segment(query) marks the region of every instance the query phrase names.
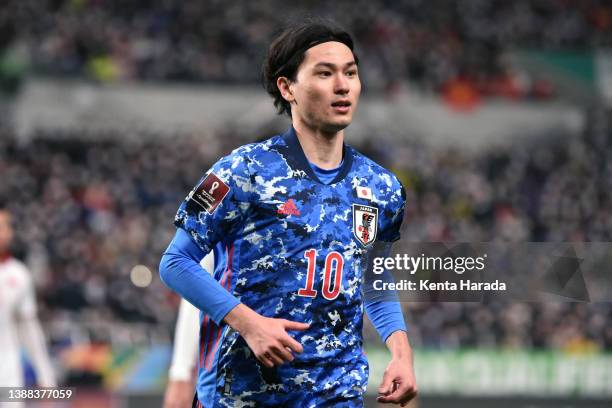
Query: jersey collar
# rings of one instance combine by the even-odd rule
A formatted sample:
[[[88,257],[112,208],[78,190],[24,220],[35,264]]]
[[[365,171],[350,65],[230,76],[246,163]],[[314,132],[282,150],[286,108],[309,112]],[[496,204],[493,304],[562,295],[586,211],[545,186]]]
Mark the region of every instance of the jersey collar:
[[[290,126],[281,136],[286,143],[291,160],[290,164],[298,170],[304,171],[310,178],[319,183],[323,184],[314,172],[307,159],[298,139],[297,135],[293,126]],[[334,179],[330,184],[334,184],[344,179],[350,170],[353,162],[353,156],[348,145],[343,142],[343,163],[340,167],[338,173]]]

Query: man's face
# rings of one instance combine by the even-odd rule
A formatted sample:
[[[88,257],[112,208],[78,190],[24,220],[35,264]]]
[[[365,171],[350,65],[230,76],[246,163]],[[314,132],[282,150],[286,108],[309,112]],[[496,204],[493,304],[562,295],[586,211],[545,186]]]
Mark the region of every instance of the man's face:
[[[6,252],[9,248],[13,238],[13,231],[11,223],[11,218],[9,213],[4,210],[0,210],[0,254]]]
[[[357,68],[352,51],[345,44],[338,42],[327,42],[317,45],[307,50],[303,61],[298,70],[295,81],[291,85],[295,102],[292,106],[292,115],[300,117],[306,125],[330,133],[335,133],[345,128],[351,123],[353,115],[358,103],[361,87]]]

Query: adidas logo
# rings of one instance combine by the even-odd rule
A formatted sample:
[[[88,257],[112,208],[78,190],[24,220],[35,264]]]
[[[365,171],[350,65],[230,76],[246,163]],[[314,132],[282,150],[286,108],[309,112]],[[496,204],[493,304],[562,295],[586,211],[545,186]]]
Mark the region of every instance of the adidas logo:
[[[296,205],[293,199],[289,199],[288,201],[280,205],[277,212],[278,214],[291,215],[299,216],[301,214]]]

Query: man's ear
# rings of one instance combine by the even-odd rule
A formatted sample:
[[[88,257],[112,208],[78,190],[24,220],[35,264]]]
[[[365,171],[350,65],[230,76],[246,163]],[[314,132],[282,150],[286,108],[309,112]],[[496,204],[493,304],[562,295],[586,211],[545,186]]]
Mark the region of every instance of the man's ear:
[[[276,83],[281,95],[284,99],[290,103],[294,101],[295,99],[292,88],[292,82],[286,77],[282,76],[278,78]]]

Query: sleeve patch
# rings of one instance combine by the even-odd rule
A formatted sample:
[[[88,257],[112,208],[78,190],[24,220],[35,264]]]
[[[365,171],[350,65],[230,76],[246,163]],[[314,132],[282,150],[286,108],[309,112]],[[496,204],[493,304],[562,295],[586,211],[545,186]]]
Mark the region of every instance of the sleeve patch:
[[[218,176],[211,172],[191,193],[191,200],[200,206],[211,215],[226,196],[230,190],[229,186],[221,180]]]

